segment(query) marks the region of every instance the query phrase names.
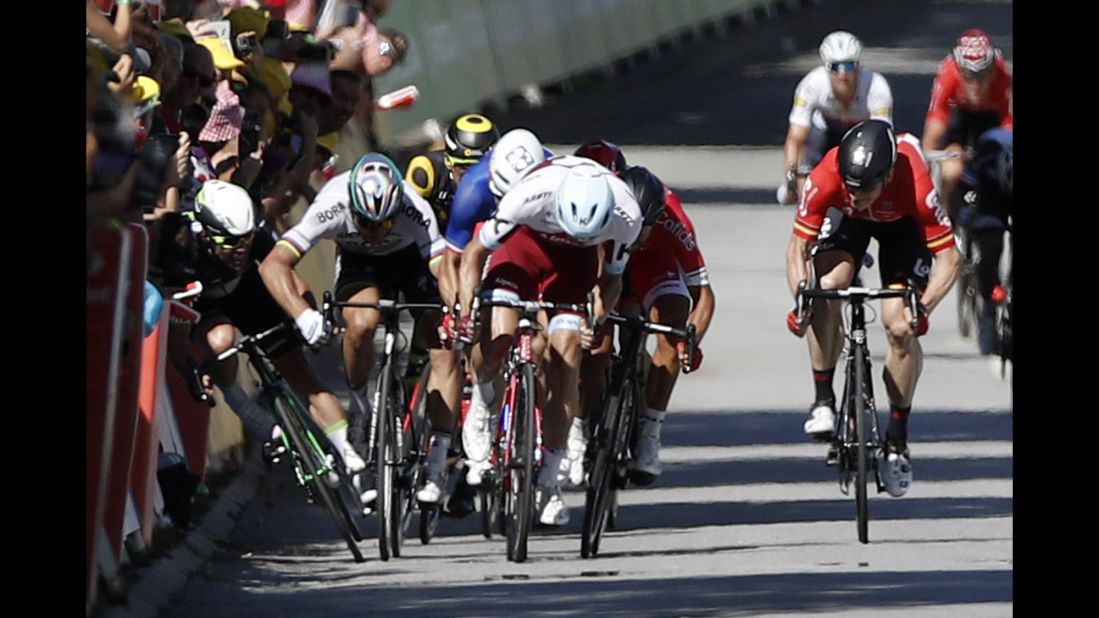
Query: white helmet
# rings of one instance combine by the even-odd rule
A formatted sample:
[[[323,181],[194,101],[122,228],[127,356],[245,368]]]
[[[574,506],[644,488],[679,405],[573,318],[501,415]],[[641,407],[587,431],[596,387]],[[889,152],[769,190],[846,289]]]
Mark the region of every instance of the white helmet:
[[[194,202],[195,219],[210,232],[234,236],[243,236],[255,231],[255,218],[253,202],[250,196],[244,188],[229,182],[214,179],[206,181],[196,196]]]
[[[558,225],[571,236],[580,240],[589,240],[599,235],[608,226],[615,202],[613,193],[604,173],[588,166],[570,169],[555,194],[555,214]]]
[[[501,137],[491,151],[489,172],[489,187],[494,196],[500,198],[537,164],[545,161],[545,154],[540,140],[531,132],[525,129],[513,129]]]
[[[862,45],[858,38],[846,31],[834,31],[826,36],[821,43],[819,50],[820,57],[825,65],[842,62],[858,62],[862,52]]]

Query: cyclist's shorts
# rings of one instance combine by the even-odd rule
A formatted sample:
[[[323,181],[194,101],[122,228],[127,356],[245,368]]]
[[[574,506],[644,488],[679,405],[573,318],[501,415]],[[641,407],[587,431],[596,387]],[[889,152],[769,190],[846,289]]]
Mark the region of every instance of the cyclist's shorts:
[[[202,314],[202,321],[217,317],[225,317],[245,335],[253,335],[261,333],[289,320],[289,316],[285,312],[271,296],[259,275],[258,268],[253,267],[243,275],[239,284],[230,294],[215,299],[199,295],[194,308]],[[259,345],[270,358],[276,359],[289,352],[301,347],[302,343],[294,328],[290,328],[264,339]]]
[[[827,213],[821,229],[833,231],[826,236],[822,234],[813,250],[813,255],[826,251],[839,250],[849,253],[854,259],[856,265],[861,264],[871,238],[875,238],[879,245],[878,264],[882,287],[896,283],[904,283],[910,278],[914,278],[921,289],[926,287],[932,264],[932,257],[914,220],[906,217],[890,222],[877,222],[845,216],[837,209],[831,208]]]
[[[587,295],[597,283],[598,263],[598,246],[581,247],[567,244],[559,244],[541,237],[524,225],[512,234],[491,256],[491,262],[484,278],[483,290],[504,289],[517,293],[520,299],[583,304],[587,301]]]
[[[999,126],[1001,118],[998,110],[989,110],[973,111],[954,108],[951,113],[951,117],[943,145],[958,144],[964,147],[975,146],[979,137],[988,130]]]
[[[378,287],[383,298],[396,300],[399,293],[403,293],[407,303],[430,303],[441,302],[436,281],[429,271],[428,264],[414,244],[388,255],[366,255],[341,250],[337,257],[335,295],[336,301],[345,301],[359,291],[368,287]]]
[[[659,296],[676,295],[690,299],[690,295],[674,252],[665,249],[647,248],[631,256],[624,277],[623,291],[619,305],[626,303],[640,303],[647,311]]]

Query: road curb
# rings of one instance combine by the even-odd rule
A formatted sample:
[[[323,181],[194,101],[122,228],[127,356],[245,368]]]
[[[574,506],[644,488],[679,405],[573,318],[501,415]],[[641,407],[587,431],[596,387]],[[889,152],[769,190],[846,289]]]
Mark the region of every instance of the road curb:
[[[242,470],[218,496],[198,525],[164,555],[147,566],[133,572],[127,579],[127,602],[119,605],[105,605],[93,614],[101,618],[150,618],[156,616],[186,584],[189,579],[203,567],[216,551],[218,543],[228,539],[241,513],[255,494],[267,469],[259,454],[259,449],[252,449]]]

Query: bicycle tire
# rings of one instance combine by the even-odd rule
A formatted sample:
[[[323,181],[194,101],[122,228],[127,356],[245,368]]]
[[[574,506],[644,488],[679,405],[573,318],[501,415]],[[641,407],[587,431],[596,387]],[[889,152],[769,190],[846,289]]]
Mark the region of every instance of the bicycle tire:
[[[321,452],[304,435],[306,429],[294,410],[290,397],[280,386],[275,386],[279,391],[273,399],[279,424],[289,438],[293,450],[292,457],[297,459],[308,478],[308,489],[313,496],[318,497],[333,519],[341,536],[347,545],[357,563],[365,560],[356,543],[355,536],[351,531],[356,528],[347,511],[345,505],[337,504],[339,497],[327,484],[320,474],[320,470],[327,465],[318,462]]]
[[[493,528],[498,525],[497,518],[498,512],[496,494],[495,488],[490,487],[486,490],[478,491],[480,512],[481,530],[482,534],[487,541],[493,539]]]
[[[963,338],[969,338],[975,330],[977,319],[977,306],[978,286],[977,277],[972,255],[973,245],[967,233],[963,240],[963,248],[962,263],[957,281],[957,314],[959,333]]]
[[[535,487],[534,470],[535,428],[535,381],[532,365],[524,364],[521,369],[519,391],[516,405],[517,419],[516,443],[514,441],[511,468],[511,492],[514,497],[514,509],[510,516],[513,520],[508,530],[508,543],[511,548],[511,559],[515,562],[523,562],[527,559],[528,539],[534,513],[534,495]]]
[[[602,535],[608,524],[612,505],[616,500],[617,489],[620,484],[618,477],[618,465],[625,457],[626,446],[629,442],[628,427],[631,411],[636,402],[636,389],[631,382],[618,387],[619,394],[610,401],[599,427],[600,439],[595,463],[592,470],[592,480],[585,497],[585,514],[581,538],[581,557],[590,558],[597,556]]]
[[[434,535],[437,528],[440,510],[438,505],[420,505],[416,498],[416,493],[421,485],[425,475],[425,464],[429,443],[429,425],[426,412],[426,394],[427,382],[430,371],[430,364],[426,364],[414,389],[407,408],[408,413],[412,415],[404,443],[402,484],[404,495],[401,501],[403,507],[400,526],[402,541],[407,532],[413,515],[417,510],[420,514],[419,537],[422,544],[428,544]]]
[[[388,561],[390,556],[391,538],[393,534],[391,513],[394,507],[393,500],[393,487],[395,483],[393,457],[391,452],[390,417],[389,407],[391,384],[390,376],[391,364],[387,358],[379,375],[379,396],[377,400],[379,408],[376,412],[379,426],[375,429],[376,477],[377,531],[380,560]]]
[[[867,482],[868,472],[867,426],[865,389],[868,376],[866,370],[865,349],[858,345],[855,350],[855,387],[854,391],[857,445],[856,454],[857,459],[856,470],[856,496],[858,539],[863,544],[869,543],[868,528],[869,523]]]

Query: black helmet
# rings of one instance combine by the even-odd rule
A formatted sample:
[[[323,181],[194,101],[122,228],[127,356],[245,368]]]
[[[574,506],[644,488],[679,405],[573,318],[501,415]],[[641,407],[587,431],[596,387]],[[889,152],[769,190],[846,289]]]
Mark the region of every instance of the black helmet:
[[[620,178],[627,186],[641,209],[643,220],[643,225],[653,225],[658,217],[665,209],[664,192],[664,185],[658,178],[643,166],[631,166],[621,173]]]
[[[891,170],[896,159],[896,141],[892,127],[889,123],[879,120],[868,120],[853,127],[843,136],[839,148],[839,170],[847,189],[859,190],[868,189],[885,180]]]
[[[477,114],[466,114],[456,119],[447,130],[445,137],[446,152],[449,164],[470,165],[476,163],[496,142],[499,138],[499,133],[493,122],[483,115]]]

